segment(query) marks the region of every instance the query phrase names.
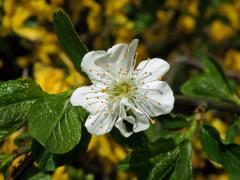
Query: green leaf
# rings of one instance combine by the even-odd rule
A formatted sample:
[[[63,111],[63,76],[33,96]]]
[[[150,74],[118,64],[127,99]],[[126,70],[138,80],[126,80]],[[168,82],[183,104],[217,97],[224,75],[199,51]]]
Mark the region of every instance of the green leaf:
[[[0,84],[0,140],[1,140],[10,134],[14,132],[23,126],[23,125],[28,118],[32,105],[40,98],[41,98],[46,95],[41,89],[34,81],[30,80],[16,80],[12,81],[9,81],[1,83]]]
[[[180,148],[180,151],[178,159],[176,163],[174,171],[171,176],[170,180],[188,180],[192,179],[192,165],[191,161],[192,153],[192,149],[191,144],[187,141],[186,140]]]
[[[58,154],[62,154],[68,152],[76,146],[80,140],[81,136],[81,126],[87,115],[86,111],[80,107],[75,107],[70,104],[69,99],[69,95],[63,93],[59,95],[52,95],[41,99],[36,103],[32,106],[32,112],[30,115],[28,125],[31,135],[50,152]]]
[[[207,153],[208,157],[212,160],[223,165],[226,170],[227,171],[232,174],[235,175],[239,174],[240,164],[240,145],[234,144],[223,144],[221,140],[218,131],[213,127],[208,125],[204,125],[201,127],[200,136],[201,142],[203,146],[203,150]]]
[[[237,104],[239,103],[239,99],[237,98],[235,94],[232,90],[226,77],[223,71],[216,61],[212,59],[205,58],[203,62],[204,62],[204,73],[201,74],[196,76],[182,85],[181,90],[181,92],[185,95],[200,97],[214,98],[214,99],[232,102]]]
[[[68,175],[70,180],[92,180],[96,179],[94,176],[94,174],[86,174],[82,169],[78,169],[71,166],[68,166]]]
[[[55,170],[55,163],[53,158],[53,154],[49,152],[42,146],[36,141],[34,140],[32,144],[31,151],[32,151],[32,155],[36,162],[37,162],[38,166],[39,169],[44,172],[53,171]]]
[[[30,180],[51,180],[51,176],[47,174],[41,173],[39,173],[27,179]]]
[[[161,127],[164,129],[171,130],[178,129],[182,128],[189,127],[190,123],[188,122],[184,116],[179,115],[167,114],[168,115],[164,115],[157,117],[158,121],[161,123]]]
[[[57,166],[61,166],[63,165],[70,164],[81,156],[84,157],[84,154],[85,156],[89,144],[91,139],[91,133],[90,135],[85,127],[82,127],[82,133],[81,137],[82,137],[80,142],[70,151],[64,154],[55,154],[54,156],[54,160]]]
[[[179,148],[176,146],[175,142],[171,139],[160,139],[155,142],[150,144],[149,144],[143,148],[139,148],[134,150],[126,159],[121,162],[119,166],[118,166],[120,170],[126,170],[134,172],[138,177],[140,179],[149,179],[147,178],[153,179],[160,174],[161,174],[162,178],[168,174],[162,174],[164,172],[171,171],[172,167],[172,164],[176,159],[179,152]]]
[[[53,21],[54,29],[61,44],[68,55],[72,61],[75,67],[78,72],[84,75],[84,74],[81,70],[81,69],[80,65],[83,57],[88,51],[85,45],[81,42],[77,33],[74,28],[73,24],[72,24],[70,19],[67,14],[62,11],[58,11],[53,14]]]
[[[14,155],[12,154],[0,154],[0,170],[3,171],[3,169],[8,167],[10,165],[14,158]]]
[[[115,128],[111,131],[111,135],[114,139],[116,141],[120,144],[128,148],[132,148],[132,149],[141,147],[145,147],[147,145],[148,141],[147,136],[142,132],[132,134],[131,136],[127,138],[123,137],[119,131]]]
[[[120,170],[127,170],[136,173],[139,179],[149,179],[154,180],[169,179],[170,176],[173,179],[178,177],[183,180],[191,179],[191,146],[189,142],[185,142],[179,145],[176,145],[173,139],[162,139],[161,139],[149,144],[143,148],[138,148],[133,150],[129,156],[121,162],[118,166]]]
[[[234,138],[238,133],[239,129],[238,128],[239,119],[238,116],[234,116],[236,117],[233,117],[233,121],[228,129],[226,133],[226,137],[224,142],[226,143],[230,143],[233,142]]]

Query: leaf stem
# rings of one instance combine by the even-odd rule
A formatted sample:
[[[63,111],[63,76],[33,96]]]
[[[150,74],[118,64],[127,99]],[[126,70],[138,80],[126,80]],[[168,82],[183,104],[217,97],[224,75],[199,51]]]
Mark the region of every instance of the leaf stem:
[[[185,135],[186,139],[189,139],[187,140],[192,141],[192,138],[195,132],[197,125],[197,121],[199,121],[195,118],[192,118],[192,122],[190,127],[186,134]]]

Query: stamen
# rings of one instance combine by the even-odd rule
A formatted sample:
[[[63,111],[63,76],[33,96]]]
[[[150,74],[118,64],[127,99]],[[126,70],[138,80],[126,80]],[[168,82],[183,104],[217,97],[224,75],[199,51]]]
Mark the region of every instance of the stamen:
[[[148,58],[146,63],[145,63],[143,67],[140,71],[141,72],[137,73],[136,81],[139,77],[139,76],[142,77],[140,76],[149,63],[151,59],[149,58]]]
[[[150,121],[151,121],[151,117],[146,113],[138,103],[135,102],[137,101],[131,101],[136,105],[136,107],[137,105],[140,110],[140,112],[141,110],[143,114],[147,116]]]

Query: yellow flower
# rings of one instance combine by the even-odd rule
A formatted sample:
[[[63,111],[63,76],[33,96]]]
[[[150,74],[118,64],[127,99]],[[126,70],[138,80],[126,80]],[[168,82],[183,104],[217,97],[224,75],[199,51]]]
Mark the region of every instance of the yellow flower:
[[[51,56],[58,57],[59,52],[61,52],[61,50],[57,43],[57,38],[55,34],[53,33],[46,33],[43,38],[34,51],[34,55],[37,56],[33,58],[37,58],[35,59],[39,60],[45,64],[51,64],[52,60],[51,61]]]
[[[173,16],[173,12],[172,11],[168,11],[158,10],[157,13],[158,22],[162,25],[166,26],[169,22],[170,21],[172,16]]]
[[[167,0],[164,5],[166,6],[164,7],[175,9],[179,6],[180,1],[178,0]]]
[[[120,29],[119,27],[116,31],[116,35],[115,33],[117,39],[116,39],[115,43],[127,43],[131,41],[133,39],[134,35],[132,31],[126,28],[122,27]]]
[[[65,74],[63,70],[59,68],[56,68],[49,66],[44,65],[40,63],[36,63],[34,66],[34,77],[36,82],[41,86],[43,90],[49,93],[54,94],[66,91],[68,88],[67,84],[64,82],[65,76]]]
[[[192,158],[192,164],[193,168],[203,168],[207,165],[206,164],[203,157],[198,154],[200,153],[195,153],[197,152],[193,151]]]
[[[152,44],[150,45],[155,44],[160,43],[160,42],[165,40],[168,35],[168,32],[166,28],[164,29],[161,28],[161,26],[155,27],[156,26],[152,26],[148,28],[144,31],[143,37],[144,35],[144,39],[147,44]]]
[[[101,15],[96,13],[89,13],[89,15],[87,17],[87,22],[89,31],[95,33],[100,31],[101,29],[101,23],[102,25],[101,20]]]
[[[207,123],[211,124],[213,126],[219,131],[221,139],[225,139],[226,132],[228,127],[228,125],[220,119],[215,117],[211,112],[206,112],[204,115],[204,121]]]
[[[0,175],[0,180],[4,180],[4,176],[1,172]]]
[[[101,7],[97,2],[90,0],[86,1],[83,1],[83,6],[91,9],[90,10],[90,11],[87,17],[87,21],[86,19],[88,25],[89,31],[95,33],[95,32],[99,32],[101,29],[101,13],[100,15],[101,11]]]
[[[104,38],[100,35],[99,35],[95,37],[93,44],[93,49],[104,49]]]
[[[181,31],[185,33],[189,33],[193,32],[195,28],[196,22],[194,18],[188,15],[185,15],[181,16],[178,22],[178,27]]]
[[[149,58],[147,57],[151,57],[150,56],[146,47],[147,46],[142,45],[144,44],[139,44],[139,46],[137,48],[137,64],[141,61],[139,60],[143,60]]]
[[[129,3],[129,0],[120,0],[114,1],[114,4],[112,0],[106,0],[105,3],[105,9],[106,15],[111,17],[112,16],[116,13],[120,11],[122,11],[122,10],[124,7],[125,6]]]
[[[124,148],[122,147],[113,140],[110,136],[106,135],[102,136],[92,136],[88,149],[88,153],[92,158],[96,158],[97,156],[100,160],[101,165],[102,164],[105,175],[111,173],[116,164],[126,156],[127,154]]]
[[[20,131],[17,131],[9,136],[5,139],[3,145],[1,146],[0,153],[9,153],[14,151],[15,149],[16,151],[17,146],[16,146],[14,141],[16,137],[20,135],[22,132],[22,130],[18,130]]]
[[[61,166],[57,168],[54,172],[52,176],[52,180],[69,180],[69,179],[66,166]]]
[[[227,175],[228,174],[224,174],[216,175],[213,174],[208,176],[210,177],[207,179],[212,180],[228,180],[229,179]]]
[[[211,112],[206,112],[204,115],[204,121],[207,123],[211,123],[215,117],[214,116]]]
[[[231,23],[234,28],[238,28],[239,26],[239,20],[240,20],[238,12],[236,8],[231,4],[225,4],[221,6],[220,5],[219,12],[219,13],[227,17]]]
[[[30,61],[28,57],[24,56],[25,57],[18,57],[16,60],[17,65],[22,68],[24,68],[28,66]]]
[[[118,25],[124,25],[128,23],[128,21],[129,21],[127,16],[121,13],[118,13],[114,15],[113,18],[114,23]]]
[[[14,26],[14,29],[15,33],[16,33],[23,38],[25,38],[31,41],[38,41],[44,39],[46,34],[46,30],[42,27],[25,27],[17,28],[19,27],[15,28]]]
[[[126,156],[126,151],[109,136],[107,135],[103,135],[105,136],[92,136],[88,149],[88,152],[92,152],[96,154],[97,153],[101,158],[109,160],[112,163],[116,164]]]
[[[240,1],[239,0],[235,0],[234,2],[234,6],[239,14],[240,14]]]
[[[20,164],[21,166],[22,161],[25,159],[26,155],[27,154],[22,154],[24,155],[21,155],[14,159],[10,167],[9,166],[9,171],[11,175],[16,167],[17,168]]]
[[[41,22],[44,20],[50,21],[52,16],[52,13],[58,8],[55,6],[53,6],[49,4],[44,0],[34,0],[15,2],[15,0],[6,0],[3,7],[5,13],[2,22],[0,35],[5,35],[12,31],[12,30],[17,34],[22,37],[26,38],[33,41],[40,40],[42,40],[44,36],[44,32],[47,31],[42,27],[41,26]],[[36,16],[39,21],[34,22],[35,24],[30,26],[32,27],[26,25],[26,21],[32,16]]]
[[[59,56],[63,62],[68,68],[69,70],[69,74],[66,78],[66,82],[69,87],[78,87],[80,86],[89,84],[89,79],[86,78],[82,76],[76,71],[74,66],[73,64],[66,54],[62,52],[61,53],[60,51]]]
[[[187,12],[196,17],[197,15],[198,17],[199,13],[198,5],[199,7],[198,0],[192,0],[185,6],[187,7],[184,7],[186,12]]]
[[[222,42],[233,37],[234,33],[234,32],[233,28],[228,25],[224,24],[223,22],[219,20],[215,20],[211,25],[209,29],[209,36],[212,41],[217,42]]]
[[[232,50],[229,50],[226,54],[224,59],[224,63],[226,66],[228,68],[232,70],[240,72],[240,52],[236,50],[230,49]]]
[[[64,2],[64,0],[51,0],[51,3],[55,5],[59,5],[58,6],[63,4]]]
[[[225,139],[226,132],[227,128],[227,124],[222,121],[221,119],[217,118],[216,118],[212,121],[211,125],[212,123],[212,127],[213,126],[219,131],[221,139]]]

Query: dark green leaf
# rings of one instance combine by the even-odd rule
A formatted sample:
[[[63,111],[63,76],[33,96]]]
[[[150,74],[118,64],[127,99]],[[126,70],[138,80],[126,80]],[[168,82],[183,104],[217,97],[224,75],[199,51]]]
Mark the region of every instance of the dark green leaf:
[[[172,175],[171,176],[170,180],[191,180],[192,178],[192,165],[191,161],[192,153],[192,149],[191,144],[187,141],[185,142],[184,142],[180,148],[180,151],[178,159],[176,163],[174,171]]]
[[[30,180],[51,180],[51,176],[47,174],[41,173],[39,173],[27,179]]]
[[[148,140],[145,134],[142,132],[132,134],[131,136],[127,138],[123,137],[119,131],[115,128],[111,131],[111,135],[114,139],[115,140],[120,144],[128,148],[132,148],[132,149],[140,147],[143,147],[147,145],[148,141]]]
[[[70,180],[92,180],[96,179],[93,174],[85,174],[85,172],[81,169],[77,169],[71,166],[68,166],[68,175]]]
[[[186,119],[185,117],[179,115],[167,114],[169,115],[164,115],[157,117],[157,118],[161,124],[161,127],[164,129],[171,130],[187,127],[189,127],[189,123]]]
[[[44,96],[45,96],[45,94],[41,89],[34,81],[28,80],[13,80],[15,81],[11,81],[0,83],[0,140],[1,140],[8,135],[14,132],[23,126],[23,125],[28,118],[28,116],[30,112],[31,107],[36,101],[38,99]]]
[[[231,92],[231,88],[230,87],[229,82],[222,68],[214,59],[209,57],[210,58],[205,58],[203,62],[204,72],[208,75],[214,78],[214,80],[219,81],[215,83],[219,84],[221,84],[225,87],[223,88],[226,89],[230,92]]]
[[[239,130],[238,127],[238,123],[239,121],[238,116],[235,116],[233,119],[233,121],[228,129],[226,133],[226,137],[224,142],[226,143],[230,143],[233,142],[234,137],[236,136]]]
[[[41,144],[50,152],[60,154],[66,153],[72,149],[77,145],[80,140],[81,136],[81,126],[87,115],[86,111],[80,107],[75,107],[70,104],[69,100],[69,96],[64,94],[58,95],[52,95],[39,100],[38,102],[33,105],[32,110],[33,113],[30,114],[28,126],[29,126],[30,134]]]
[[[61,44],[68,55],[72,61],[77,71],[81,73],[81,74],[85,74],[81,71],[81,69],[80,65],[83,57],[88,51],[85,45],[81,42],[77,33],[74,28],[73,24],[72,24],[70,19],[67,14],[62,11],[57,11],[59,12],[55,12],[53,16],[53,21],[54,29]]]
[[[91,139],[91,136],[87,131],[85,127],[82,127],[82,131],[81,140],[71,151],[64,154],[55,154],[54,157],[54,161],[55,161],[57,166],[66,165],[66,164],[70,164],[81,156],[83,157],[86,153],[87,149]]]
[[[31,151],[32,151],[32,155],[36,162],[37,162],[38,166],[39,169],[44,172],[53,171],[55,170],[55,163],[53,159],[53,154],[49,152],[42,146],[36,141],[34,140],[32,144]]]
[[[14,155],[12,154],[0,154],[0,168],[1,172],[3,169],[8,167],[13,160],[14,159]]]
[[[239,102],[238,98],[237,98],[229,84],[228,80],[220,66],[212,59],[205,58],[204,61],[204,73],[201,74],[196,76],[190,80],[185,83],[181,88],[181,92],[186,95],[192,96],[212,98],[220,100],[232,102],[238,104]]]
[[[227,171],[232,174],[235,175],[239,174],[240,164],[240,146],[236,144],[223,144],[221,140],[218,131],[213,127],[208,125],[204,125],[201,127],[200,136],[201,142],[203,146],[203,149],[207,154],[209,158],[210,159],[217,162],[218,163],[222,164],[226,170]]]
[[[132,171],[137,175],[139,179],[160,180],[166,179],[177,180],[191,180],[192,176],[191,154],[192,150],[191,145],[188,140],[176,145],[173,139],[160,139],[150,144],[144,148],[139,149],[135,149],[127,158],[120,163],[119,169],[124,170]]]

